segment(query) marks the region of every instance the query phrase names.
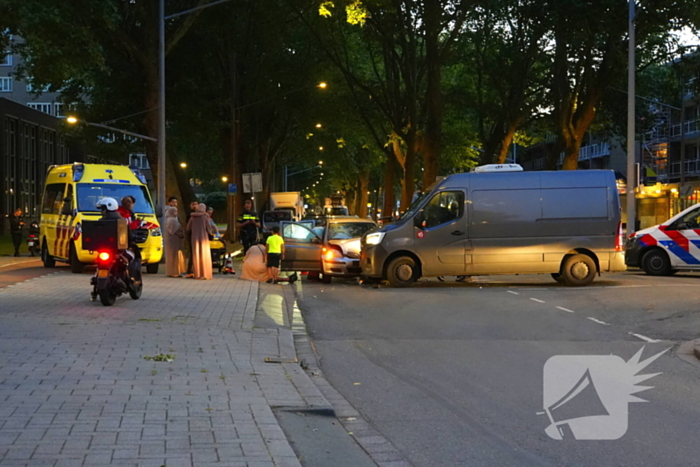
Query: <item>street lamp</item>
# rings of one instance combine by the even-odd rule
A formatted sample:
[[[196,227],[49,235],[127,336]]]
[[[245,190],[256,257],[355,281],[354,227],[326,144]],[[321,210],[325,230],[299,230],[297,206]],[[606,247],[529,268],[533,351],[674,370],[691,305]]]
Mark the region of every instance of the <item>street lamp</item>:
[[[226,176],[222,176],[221,179],[222,182],[227,183],[228,181],[228,177]]]
[[[317,123],[315,126],[315,127],[320,129],[321,127],[322,129],[322,125],[321,123]]]
[[[187,163],[183,162],[181,164],[180,162],[180,167],[183,168],[183,169],[187,167]]]

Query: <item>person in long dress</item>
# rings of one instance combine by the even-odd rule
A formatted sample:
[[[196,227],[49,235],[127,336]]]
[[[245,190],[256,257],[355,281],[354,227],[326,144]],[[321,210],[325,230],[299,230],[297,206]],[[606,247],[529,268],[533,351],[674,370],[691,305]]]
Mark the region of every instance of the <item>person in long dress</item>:
[[[170,277],[180,277],[185,271],[185,262],[183,248],[184,248],[183,241],[185,234],[178,217],[177,207],[168,207],[165,212],[165,244],[166,266],[166,274]]]
[[[249,247],[248,251],[246,253],[242,267],[242,272],[241,279],[265,282],[270,278],[266,264],[266,250],[264,246],[258,243]]]
[[[193,273],[195,279],[205,279],[209,280],[213,278],[212,264],[209,237],[211,230],[209,218],[206,212],[206,204],[200,203],[197,208],[197,211],[190,214],[190,218],[187,227],[187,231],[191,233],[192,243],[192,251]]]

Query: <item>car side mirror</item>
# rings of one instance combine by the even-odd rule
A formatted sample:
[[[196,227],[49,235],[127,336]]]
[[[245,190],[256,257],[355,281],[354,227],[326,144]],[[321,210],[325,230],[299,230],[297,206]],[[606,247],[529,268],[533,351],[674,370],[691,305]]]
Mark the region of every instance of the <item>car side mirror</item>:
[[[320,244],[321,242],[321,240],[317,237],[311,237],[310,242],[313,244]]]
[[[71,198],[67,197],[64,200],[63,206],[62,206],[60,214],[68,216],[73,214],[72,213],[73,209],[72,208],[72,202]]]

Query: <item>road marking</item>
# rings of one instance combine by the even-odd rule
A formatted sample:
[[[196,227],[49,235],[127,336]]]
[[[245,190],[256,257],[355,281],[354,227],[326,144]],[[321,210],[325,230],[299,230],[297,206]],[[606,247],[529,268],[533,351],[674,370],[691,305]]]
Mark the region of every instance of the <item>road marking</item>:
[[[649,343],[657,343],[662,341],[660,340],[654,339],[638,334],[630,332],[627,334],[629,334],[638,338]]]
[[[539,303],[545,303],[545,301],[539,299],[533,298],[532,297],[529,299]]]
[[[557,309],[570,313],[575,313],[574,311],[563,307],[557,306],[556,307]]]
[[[517,292],[513,292],[515,291],[508,290],[507,292],[512,294],[519,295],[519,293]]]
[[[611,325],[608,323],[604,322],[592,317],[588,317],[587,319],[588,319],[599,324],[604,325]]]
[[[30,262],[40,261],[40,259],[36,258],[38,259],[30,259],[22,261],[22,260],[9,263],[4,265],[0,265],[0,269],[1,268],[12,266],[17,264],[32,263]]]

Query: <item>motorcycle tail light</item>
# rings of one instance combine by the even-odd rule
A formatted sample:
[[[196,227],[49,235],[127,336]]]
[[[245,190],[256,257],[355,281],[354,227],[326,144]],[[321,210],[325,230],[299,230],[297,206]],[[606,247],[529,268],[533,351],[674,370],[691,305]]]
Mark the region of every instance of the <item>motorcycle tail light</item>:
[[[111,258],[111,254],[108,252],[100,252],[98,255],[98,259],[103,262],[106,262],[110,260]]]

